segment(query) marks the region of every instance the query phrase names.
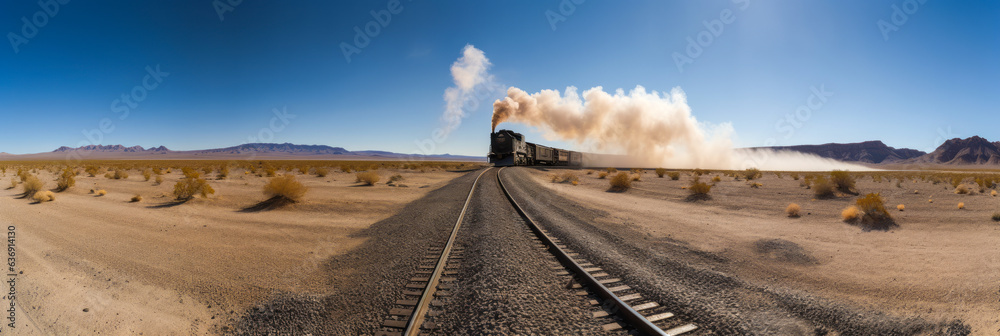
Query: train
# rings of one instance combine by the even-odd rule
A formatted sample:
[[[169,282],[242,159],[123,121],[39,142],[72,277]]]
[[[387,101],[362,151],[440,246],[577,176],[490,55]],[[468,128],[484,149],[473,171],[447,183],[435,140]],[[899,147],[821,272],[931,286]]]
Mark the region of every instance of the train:
[[[537,165],[558,166],[582,166],[584,153],[545,146],[527,142],[522,134],[504,129],[491,133],[490,151],[488,155],[489,162],[497,166],[533,166]]]

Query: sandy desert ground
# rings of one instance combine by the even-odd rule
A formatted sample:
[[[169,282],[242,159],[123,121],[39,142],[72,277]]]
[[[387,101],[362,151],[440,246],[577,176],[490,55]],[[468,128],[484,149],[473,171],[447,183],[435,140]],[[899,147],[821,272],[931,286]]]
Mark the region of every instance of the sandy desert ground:
[[[133,170],[125,181],[79,174],[75,187],[56,194],[56,201],[39,204],[19,197],[21,187],[6,189],[14,173],[9,169],[3,178],[4,189],[0,189],[0,220],[16,227],[18,264],[23,271],[18,284],[20,310],[17,330],[23,334],[67,335],[71,334],[164,335],[218,334],[224,332],[242,311],[278,292],[309,292],[317,286],[320,263],[331,256],[340,254],[360,244],[362,239],[351,235],[389,216],[408,203],[464,174],[434,169],[424,172],[409,170],[378,170],[383,179],[374,186],[360,186],[353,173],[333,172],[325,177],[295,174],[309,189],[305,201],[282,209],[259,212],[240,211],[265,199],[261,189],[268,179],[233,169],[228,179],[209,181],[217,192],[208,199],[197,198],[184,204],[171,203],[174,183],[182,176],[176,168],[160,185],[144,181],[141,173]],[[41,170],[39,176],[49,189],[55,187],[54,174]],[[390,175],[401,174],[406,187],[385,185]],[[105,197],[89,193],[93,189],[105,189]],[[135,194],[143,195],[142,202],[130,202]]]
[[[813,191],[803,187],[786,172],[780,177],[765,171],[760,188],[751,188],[747,181],[738,181],[726,176],[711,190],[712,200],[691,202],[686,201],[691,172],[684,173],[678,181],[659,177],[647,169],[627,192],[608,192],[609,182],[586,170],[572,170],[580,177],[580,184],[552,183],[550,176],[568,171],[560,169],[533,169],[532,173],[538,183],[567,198],[613,214],[595,221],[625,225],[647,233],[650,238],[724,256],[741,277],[762,286],[785,287],[900,316],[945,321],[959,319],[970,326],[974,335],[992,335],[1000,333],[1000,255],[996,252],[1000,237],[1000,224],[990,219],[1000,208],[1000,198],[988,194],[958,195],[948,183],[906,181],[898,188],[895,180],[876,183],[870,178],[858,179],[857,188],[862,193],[879,192],[899,226],[887,231],[868,231],[840,220],[840,211],[854,202],[855,196],[841,195],[835,199],[816,200]],[[784,210],[790,202],[802,205],[802,217],[789,219]],[[896,211],[896,204],[905,204],[905,211]],[[957,209],[958,202],[964,202],[966,209]],[[717,174],[709,174],[703,181]]]

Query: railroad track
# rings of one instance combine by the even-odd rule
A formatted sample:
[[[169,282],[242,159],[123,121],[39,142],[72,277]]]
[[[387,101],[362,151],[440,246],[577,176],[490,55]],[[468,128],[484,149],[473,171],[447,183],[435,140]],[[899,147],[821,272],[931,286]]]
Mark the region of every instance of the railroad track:
[[[655,301],[645,300],[628,285],[587,261],[561,243],[560,239],[550,236],[548,232],[539,226],[521,207],[506,188],[501,177],[504,167],[497,174],[498,183],[506,197],[537,237],[562,264],[568,272],[572,273],[580,283],[571,287],[581,286],[599,299],[590,303],[601,306],[604,310],[594,312],[594,317],[615,316],[617,321],[603,326],[608,331],[626,328],[647,335],[679,335],[696,330],[697,325],[678,321],[673,313],[666,311]]]
[[[592,296],[591,304],[602,308],[592,313],[594,318],[612,318],[615,322],[603,325],[605,331],[624,329],[647,335],[679,335],[698,329],[695,325],[679,321],[656,302],[645,300],[629,286],[583,259],[538,225],[517,203],[504,185],[501,176],[503,167],[497,173],[497,181],[505,197],[527,224],[527,230],[535,235],[533,239],[550,252],[559,262],[552,267],[561,275],[573,275],[575,279],[567,287],[578,290],[577,295]],[[447,240],[431,246],[421,261],[415,275],[411,277],[403,293],[405,298],[396,301],[387,318],[382,323],[382,328],[374,335],[381,336],[408,336],[431,332],[438,328],[433,322],[425,322],[425,318],[441,312],[429,310],[431,306],[443,306],[443,299],[451,295],[450,288],[457,279],[450,275],[456,275],[464,252],[464,247],[456,245],[456,239],[473,195],[481,177],[491,168],[485,170],[478,175],[471,188],[458,218]]]

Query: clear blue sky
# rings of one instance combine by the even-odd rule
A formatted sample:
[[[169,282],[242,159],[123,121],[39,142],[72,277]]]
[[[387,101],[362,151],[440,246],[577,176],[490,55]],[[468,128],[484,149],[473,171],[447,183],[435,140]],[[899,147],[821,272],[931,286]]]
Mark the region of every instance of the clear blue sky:
[[[453,85],[449,69],[467,43],[481,49],[491,61],[496,82],[527,90],[603,87],[631,89],[637,85],[662,92],[680,86],[699,121],[733,124],[737,146],[761,146],[771,137],[780,145],[882,140],[891,146],[927,150],[949,137],[978,135],[1000,141],[1000,1],[916,1],[866,0],[834,1],[750,1],[746,9],[731,1],[585,1],[552,27],[545,11],[560,13],[560,1],[401,1],[402,10],[347,63],[339,44],[353,43],[355,26],[363,27],[373,20],[370,11],[384,10],[390,1],[243,1],[220,17],[211,0],[193,1],[69,1],[49,16],[36,1],[3,1],[0,5],[0,29],[6,38],[0,49],[0,112],[4,126],[0,136],[0,151],[15,153],[42,152],[87,140],[82,132],[97,130],[106,117],[115,130],[103,133],[100,143],[194,149],[239,145],[269,126],[276,107],[296,116],[285,126],[280,120],[271,142],[333,145],[355,150],[375,149],[410,153],[440,125],[444,90]],[[486,155],[492,101],[504,94],[496,91],[468,116],[457,131],[433,150],[438,153]],[[732,10],[731,22],[680,72],[673,58],[705,29],[703,22],[719,19],[724,10]],[[149,65],[169,74],[138,103],[124,120],[113,102],[142,84]],[[814,86],[834,94],[790,135],[775,125],[808,101]],[[24,37],[22,17],[44,23],[28,41],[11,46],[11,33]],[[877,22],[893,23],[893,5],[912,13],[885,38]]]

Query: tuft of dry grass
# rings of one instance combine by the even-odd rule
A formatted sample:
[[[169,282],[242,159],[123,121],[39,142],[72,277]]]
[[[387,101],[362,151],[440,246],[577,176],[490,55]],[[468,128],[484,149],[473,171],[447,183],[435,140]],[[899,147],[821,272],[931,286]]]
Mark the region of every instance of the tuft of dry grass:
[[[324,167],[317,167],[314,171],[317,177],[326,177],[329,173],[329,169]]]
[[[604,171],[598,173],[598,178],[600,179],[604,179],[608,176],[608,172]]]
[[[609,191],[622,192],[628,190],[631,186],[631,180],[629,174],[625,172],[620,172],[613,177],[609,180],[610,186]]]
[[[641,175],[639,174],[634,174],[632,175],[631,176],[631,180],[637,182],[641,180]]]
[[[162,176],[158,175],[157,174],[154,181],[155,185],[159,185],[162,184],[163,180]]]
[[[36,192],[32,197],[36,202],[40,203],[53,201],[55,200],[55,196],[53,192],[49,191],[44,191],[40,192]]]
[[[991,196],[996,197],[998,194],[999,193],[995,190],[992,190],[990,194]]]
[[[964,184],[961,184],[957,186],[954,191],[955,194],[969,194],[970,192],[970,190],[968,186]]]
[[[715,176],[710,180],[714,183],[717,183],[722,181],[721,177],[719,176]]]
[[[134,195],[131,199],[131,202],[135,203],[136,202],[141,202],[143,198],[141,197],[143,196],[136,194],[138,195]]]
[[[302,198],[308,190],[302,183],[298,182],[293,175],[285,175],[270,179],[263,189],[264,194],[270,198],[279,197],[289,201],[296,202],[302,199]]]
[[[788,216],[789,217],[796,218],[800,217],[801,208],[798,204],[794,203],[792,203],[787,206],[785,211]]]
[[[369,186],[373,186],[380,180],[380,176],[376,172],[370,171],[363,171],[365,172],[360,172],[356,174],[356,183],[363,183]]]
[[[656,168],[655,171],[656,175],[660,178],[663,178],[667,171],[663,168]]]
[[[898,211],[902,211],[901,212],[905,210],[905,206],[902,204],[901,204],[897,205],[897,207]]]
[[[763,185],[760,183],[756,182],[752,182],[748,185],[752,188],[761,188]]]
[[[960,210],[965,208],[965,206],[964,202],[960,202],[957,204],[957,208],[960,209]]]
[[[933,199],[928,199],[928,203],[933,203]]]
[[[97,196],[104,196],[108,193],[105,190],[101,189],[99,190],[97,190],[96,193]]]
[[[843,221],[848,222],[853,222],[857,221],[861,214],[859,208],[855,206],[850,206],[841,211],[841,216]]]
[[[762,177],[762,174],[760,170],[756,168],[749,168],[742,172],[743,177],[748,181],[756,179]]]

